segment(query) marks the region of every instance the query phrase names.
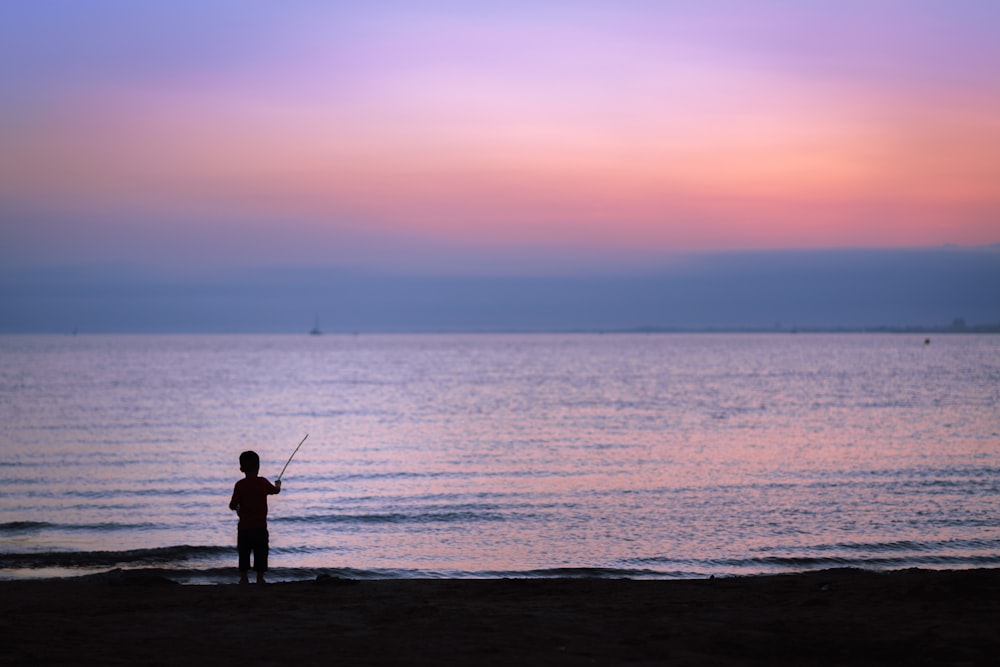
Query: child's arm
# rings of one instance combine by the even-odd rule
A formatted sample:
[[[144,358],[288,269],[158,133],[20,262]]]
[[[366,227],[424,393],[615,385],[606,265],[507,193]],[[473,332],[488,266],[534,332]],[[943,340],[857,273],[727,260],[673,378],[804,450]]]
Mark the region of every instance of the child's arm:
[[[277,479],[274,484],[275,490],[274,494],[279,494],[281,491],[281,480]]]
[[[229,509],[238,512],[239,506],[239,502],[237,497],[235,488],[229,504]]]

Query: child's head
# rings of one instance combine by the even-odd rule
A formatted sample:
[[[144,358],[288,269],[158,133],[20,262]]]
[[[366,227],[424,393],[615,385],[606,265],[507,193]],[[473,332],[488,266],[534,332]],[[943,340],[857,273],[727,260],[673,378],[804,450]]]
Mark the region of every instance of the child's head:
[[[249,451],[245,451],[239,456],[240,466],[240,470],[249,476],[254,476],[259,472],[260,464],[260,460],[258,454],[251,450]]]

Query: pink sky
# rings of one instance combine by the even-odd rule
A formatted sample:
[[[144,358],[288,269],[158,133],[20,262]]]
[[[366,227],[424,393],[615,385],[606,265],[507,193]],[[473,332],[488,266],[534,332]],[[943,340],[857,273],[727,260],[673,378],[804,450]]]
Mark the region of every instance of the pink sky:
[[[475,10],[453,3],[366,3],[354,9],[271,9],[243,3],[135,8],[111,2],[86,17],[71,6],[1,9],[4,105],[0,110],[0,202],[4,261],[161,260],[360,262],[396,257],[411,240],[436,263],[448,248],[572,248],[591,254],[664,253],[755,248],[987,244],[1000,240],[1000,13],[992,2],[889,2],[874,12],[867,3],[772,2],[477,3]]]

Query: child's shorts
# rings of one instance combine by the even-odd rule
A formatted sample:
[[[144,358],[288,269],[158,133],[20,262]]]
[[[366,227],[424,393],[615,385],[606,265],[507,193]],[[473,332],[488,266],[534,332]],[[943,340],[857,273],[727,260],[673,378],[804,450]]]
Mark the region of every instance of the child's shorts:
[[[268,566],[269,534],[267,528],[256,528],[254,529],[239,530],[237,544],[239,559],[239,570],[245,571],[250,569],[250,556],[252,551],[254,556],[253,563],[253,569],[260,573],[266,571]]]

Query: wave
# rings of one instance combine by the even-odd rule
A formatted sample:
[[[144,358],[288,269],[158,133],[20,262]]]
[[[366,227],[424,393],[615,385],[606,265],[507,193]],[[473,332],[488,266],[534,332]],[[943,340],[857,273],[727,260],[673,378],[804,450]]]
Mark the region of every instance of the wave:
[[[232,553],[233,547],[179,545],[166,547],[120,551],[80,551],[20,553],[0,553],[0,569],[57,568],[91,568],[130,565],[174,563]]]
[[[463,571],[402,568],[372,568],[275,567],[268,570],[268,580],[274,582],[306,581],[333,582],[348,582],[373,580],[424,579],[691,579],[708,577],[704,573],[679,571],[666,572],[644,569],[587,567],[520,570]],[[106,571],[88,572],[81,568],[63,567],[63,577],[83,580],[106,581],[114,583],[142,582],[157,579],[189,584],[206,584],[235,583],[237,575],[235,566],[198,568],[182,567],[156,567],[157,563],[150,563],[153,567],[136,566],[128,567],[114,567]],[[43,578],[51,578],[50,569]],[[94,565],[91,570],[100,566]]]
[[[680,570],[666,571],[638,568],[580,567],[560,567],[558,568],[545,568],[514,572],[510,571],[483,572],[478,575],[495,578],[594,579],[613,579],[626,578],[630,579],[649,578],[661,579],[666,578],[695,578],[703,575],[695,572]]]
[[[744,559],[726,559],[719,561],[712,561],[721,565],[750,566],[758,565],[783,568],[788,567],[820,568],[833,567],[912,567],[924,565],[945,566],[980,566],[1000,564],[1000,554],[966,554],[964,555],[928,555],[882,556],[852,558],[844,557],[773,557]]]
[[[370,569],[348,568],[274,568],[268,571],[274,581],[292,581],[333,579],[338,580],[431,579],[685,579],[704,578],[709,575],[687,571],[672,571],[668,572],[635,568],[589,567],[561,567],[524,570],[493,570],[471,571],[402,568],[380,568]],[[202,578],[202,573],[193,571],[182,574],[192,581]],[[221,572],[227,581],[232,579],[233,570],[223,568]]]
[[[335,514],[299,516],[272,517],[268,520],[275,523],[342,524],[346,523],[371,524],[393,524],[454,523],[470,523],[499,521],[504,522],[511,520],[511,515],[487,511],[460,511],[399,513]]]
[[[922,555],[853,557],[841,556],[781,556],[738,558],[726,558],[702,560],[682,560],[658,557],[630,559],[631,563],[649,565],[681,565],[703,569],[731,569],[741,572],[770,571],[781,570],[794,571],[812,569],[838,568],[895,569],[926,566],[965,567],[980,567],[1000,565],[1000,552],[990,554],[936,554]]]
[[[466,571],[398,568],[377,568],[373,569],[324,567],[276,567],[268,570],[268,579],[272,582],[316,581],[320,583],[345,584],[359,581],[413,579],[488,579],[577,580],[586,579],[673,580],[739,576],[753,576],[837,570],[878,571],[895,571],[917,568],[922,564],[909,562],[896,564],[891,567],[877,567],[868,562],[812,562],[808,568],[799,563],[797,567],[728,571],[693,569],[677,569],[665,570],[644,568],[584,567],[565,567],[519,570]],[[118,567],[102,572],[88,572],[82,568],[63,568],[62,578],[94,580],[106,580],[112,583],[141,583],[154,579],[186,584],[217,584],[236,583],[238,576],[235,565],[199,568],[171,566],[157,567],[157,562],[126,567]],[[1000,556],[981,563],[966,563],[933,569],[968,569],[972,567],[994,567],[1000,564]],[[47,570],[40,578],[52,578],[51,570]],[[922,565],[944,565],[938,563]]]
[[[883,542],[847,542],[825,543],[802,547],[803,551],[824,552],[837,551],[876,553],[918,552],[960,550],[993,550],[1000,551],[1000,539],[994,539],[972,538],[973,539],[953,539],[922,541],[910,540],[903,540]],[[764,547],[757,550],[764,552],[784,550],[784,547]]]
[[[38,530],[51,527],[55,525],[47,522],[27,521],[15,521],[13,522],[0,523],[0,532],[14,532]]]
[[[699,579],[714,576],[745,576],[839,569],[887,571],[924,567],[943,569],[963,569],[1000,566],[1000,553],[988,554],[931,554],[907,556],[861,557],[814,556],[701,559],[639,558],[623,562],[620,567],[556,567],[519,570],[472,570],[393,568],[363,568],[300,566],[272,567],[269,572],[272,581],[404,579],[673,579]],[[0,553],[0,579],[92,576],[157,576],[184,583],[231,583],[235,576],[235,549],[231,546],[203,546],[177,545],[168,547],[122,551],[89,551],[22,553]],[[301,548],[274,549],[277,555],[301,552]],[[108,568],[110,572],[96,572]]]
[[[40,521],[15,521],[13,522],[0,523],[0,533],[7,532],[22,532],[48,530],[71,531],[96,531],[141,530],[157,528],[159,524],[147,522],[131,523],[109,522],[103,522],[88,524],[78,524],[56,523]]]

